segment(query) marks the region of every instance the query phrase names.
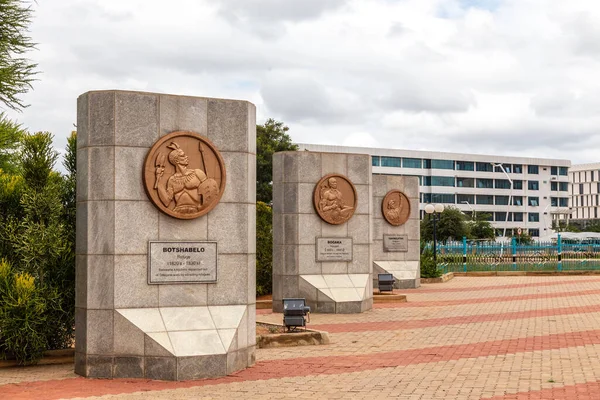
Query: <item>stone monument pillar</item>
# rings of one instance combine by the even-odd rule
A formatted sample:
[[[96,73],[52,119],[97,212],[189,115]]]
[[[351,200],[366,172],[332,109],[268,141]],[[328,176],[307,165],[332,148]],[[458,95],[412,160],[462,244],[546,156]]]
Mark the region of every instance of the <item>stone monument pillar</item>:
[[[249,102],[122,91],[91,91],[78,97],[77,147],[76,338],[75,373],[86,377],[105,378],[142,378],[168,380],[183,380],[223,376],[251,365],[255,358],[255,228],[256,137],[255,107]]]
[[[392,175],[374,175],[373,180],[373,267],[374,287],[378,286],[377,277],[378,273],[392,273],[396,280],[394,288],[415,288],[420,286],[420,235],[419,212],[419,185],[418,178]]]
[[[273,157],[273,309],[277,312],[282,312],[282,298],[305,298],[313,312],[332,313],[358,313],[372,309],[371,207],[371,163],[369,155],[324,153],[300,151],[276,153]]]

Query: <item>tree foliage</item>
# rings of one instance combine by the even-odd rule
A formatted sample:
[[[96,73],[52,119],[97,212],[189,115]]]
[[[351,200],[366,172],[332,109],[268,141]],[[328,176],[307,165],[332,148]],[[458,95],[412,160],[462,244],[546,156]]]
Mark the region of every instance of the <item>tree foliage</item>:
[[[13,174],[17,172],[18,152],[21,140],[25,132],[23,130],[19,124],[13,122],[0,113],[0,169],[5,172]]]
[[[468,233],[467,237],[471,239],[490,240],[495,240],[495,231],[492,225],[489,221],[490,215],[485,213],[479,213],[475,219],[467,222]]]
[[[294,151],[298,149],[297,145],[293,144],[290,137],[287,133],[289,129],[284,123],[270,118],[266,121],[264,125],[257,125],[257,201],[261,201],[267,204],[271,204],[272,200],[272,159],[273,153],[283,151]]]
[[[19,97],[33,87],[31,84],[36,73],[36,64],[25,58],[24,54],[36,46],[27,35],[33,12],[30,1],[16,0],[0,0],[0,101],[9,108],[19,111],[26,106]]]
[[[439,219],[436,223],[436,235],[438,241],[446,241],[450,239],[461,240],[463,236],[467,236],[468,232],[464,214],[457,208],[450,206],[445,208],[443,212],[439,215]],[[421,222],[421,240],[425,242],[432,241],[433,239],[433,214],[425,214],[425,216]]]
[[[270,206],[261,201],[257,201],[256,211],[257,213],[256,224],[257,222],[256,231],[257,236],[256,249],[256,295],[259,296],[271,293],[272,289],[272,251],[273,247],[272,226],[272,210]]]

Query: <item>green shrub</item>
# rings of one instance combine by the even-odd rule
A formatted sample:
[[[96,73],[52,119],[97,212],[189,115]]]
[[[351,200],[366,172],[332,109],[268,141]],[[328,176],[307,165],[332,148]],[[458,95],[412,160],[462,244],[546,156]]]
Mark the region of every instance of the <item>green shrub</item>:
[[[258,201],[256,208],[257,215],[256,232],[257,241],[256,244],[256,295],[259,296],[272,293],[272,251],[273,247],[272,226],[272,208],[265,203]]]
[[[421,278],[436,278],[441,276],[441,271],[437,269],[437,267],[434,261],[432,248],[427,247],[423,247],[420,258],[420,274]]]
[[[25,272],[14,272],[7,260],[0,260],[0,355],[5,358],[12,354],[20,365],[28,364],[37,362],[48,347],[48,331],[54,322],[49,316],[48,310],[55,308],[58,304],[59,297],[57,291],[46,289],[37,283],[34,277]]]

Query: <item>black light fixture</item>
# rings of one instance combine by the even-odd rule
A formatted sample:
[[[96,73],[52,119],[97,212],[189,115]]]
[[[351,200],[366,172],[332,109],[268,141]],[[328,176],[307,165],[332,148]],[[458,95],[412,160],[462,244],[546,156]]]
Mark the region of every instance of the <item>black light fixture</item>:
[[[386,273],[384,274],[378,274],[378,284],[379,292],[386,291],[393,291],[393,286],[395,282],[395,278],[394,278],[393,274]]]
[[[306,330],[307,316],[310,323],[310,307],[305,305],[305,298],[283,298],[283,323],[288,332],[295,330],[299,327],[304,327]]]

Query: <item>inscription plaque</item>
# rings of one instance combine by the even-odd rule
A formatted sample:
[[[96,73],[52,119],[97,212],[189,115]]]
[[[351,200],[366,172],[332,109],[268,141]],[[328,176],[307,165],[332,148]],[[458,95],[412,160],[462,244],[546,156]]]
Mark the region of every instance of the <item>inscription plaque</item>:
[[[217,242],[182,242],[160,241],[150,241],[149,246],[148,271],[148,284],[197,283],[208,283],[217,281]]]
[[[399,226],[405,223],[409,219],[411,211],[410,202],[406,195],[399,190],[395,189],[389,191],[384,198],[382,202],[382,212],[385,220],[392,225]]]
[[[315,187],[313,196],[314,206],[319,216],[327,223],[336,225],[341,224],[349,220],[353,215],[357,205],[357,195],[355,187],[349,179],[342,175],[338,174],[329,174],[321,178]]]
[[[408,252],[408,235],[383,235],[383,247],[385,252]]]
[[[317,242],[316,261],[321,262],[352,261],[353,257],[352,248],[352,238],[317,238]]]
[[[159,210],[173,217],[181,219],[193,219],[206,214],[217,205],[225,189],[226,175],[224,162],[220,154],[213,144],[206,138],[193,132],[177,131],[160,138],[153,146],[148,153],[144,164],[143,177],[145,191],[152,202]]]

